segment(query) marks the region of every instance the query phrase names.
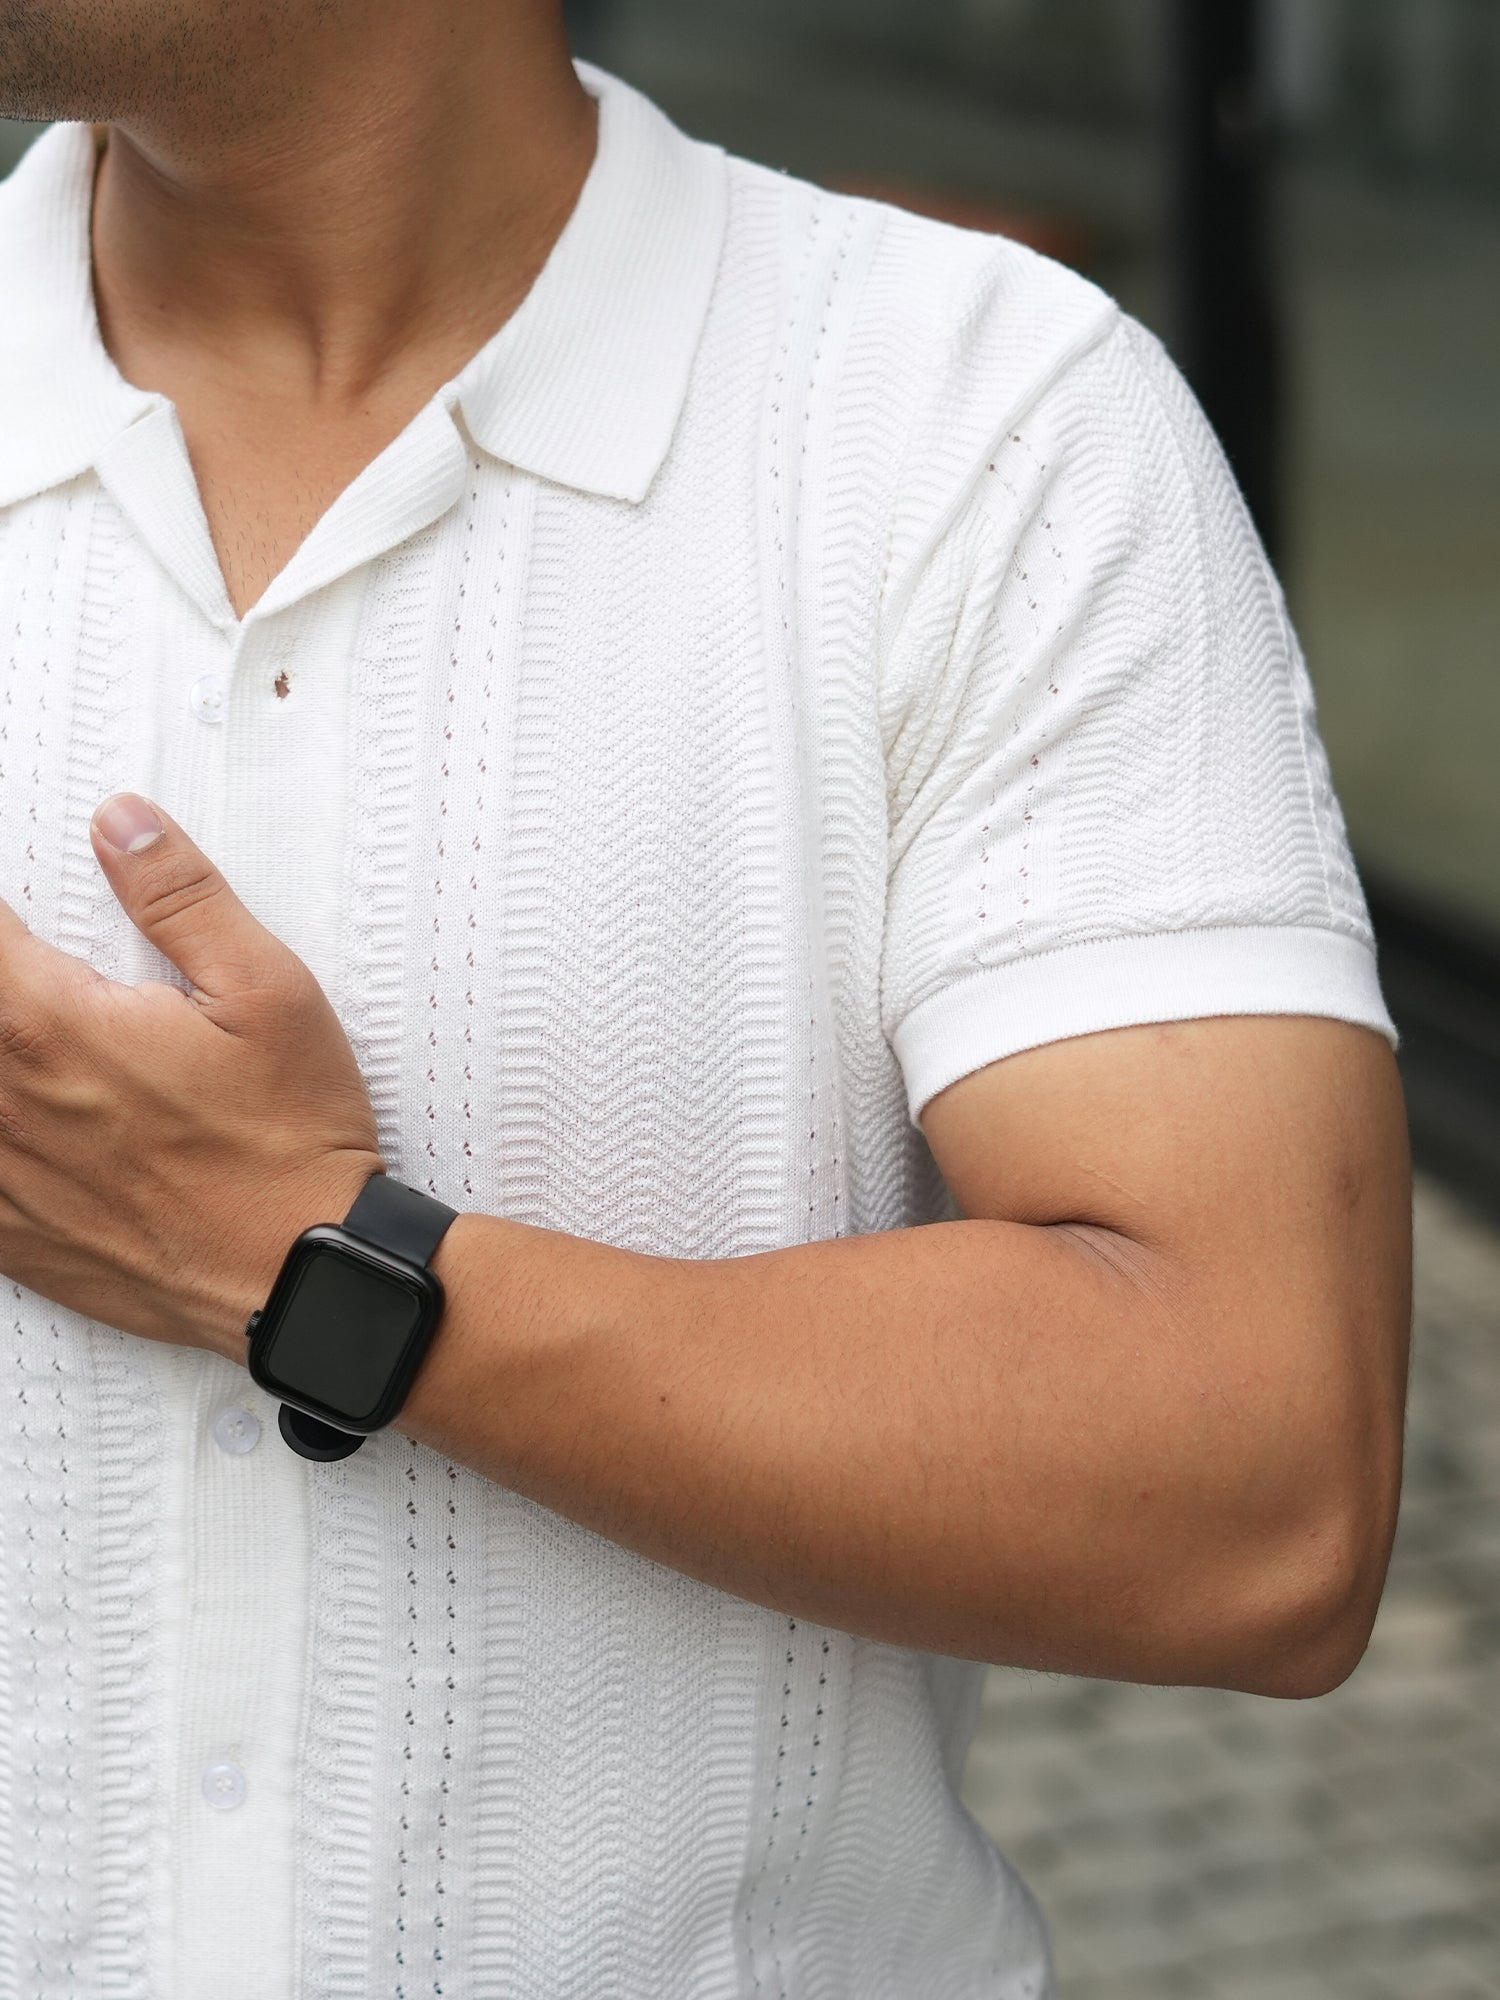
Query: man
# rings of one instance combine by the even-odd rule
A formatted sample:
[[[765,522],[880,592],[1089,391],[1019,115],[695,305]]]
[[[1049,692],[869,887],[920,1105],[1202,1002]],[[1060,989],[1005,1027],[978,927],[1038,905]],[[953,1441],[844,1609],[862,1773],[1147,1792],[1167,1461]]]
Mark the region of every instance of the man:
[[[199,0],[10,0],[0,10],[6,110],[56,119],[2,195],[0,890],[0,1264],[12,1283],[4,1362],[0,1994],[658,1999],[1040,1995],[1047,1951],[1026,1893],[955,1803],[984,1662],[1304,1697],[1334,1686],[1361,1655],[1383,1578],[1398,1492],[1408,1229],[1402,1117],[1365,918],[1280,600],[1203,423],[1157,347],[1088,285],[1012,246],[821,193],[689,142],[622,84],[571,66],[554,0],[283,0],[245,17]]]

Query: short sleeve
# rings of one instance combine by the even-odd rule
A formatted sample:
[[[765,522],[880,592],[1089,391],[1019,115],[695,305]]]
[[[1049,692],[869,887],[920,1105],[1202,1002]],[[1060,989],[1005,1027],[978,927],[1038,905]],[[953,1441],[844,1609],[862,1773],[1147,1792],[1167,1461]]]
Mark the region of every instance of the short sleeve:
[[[910,583],[880,670],[891,838],[881,997],[885,1030],[903,1069],[913,1118],[936,1092],[989,1062],[1052,1041],[1130,1025],[1234,1014],[1326,1015],[1395,1036],[1379,990],[1371,931],[1317,729],[1309,680],[1276,582],[1214,435],[1162,347],[1136,323],[1117,315],[1006,430]]]

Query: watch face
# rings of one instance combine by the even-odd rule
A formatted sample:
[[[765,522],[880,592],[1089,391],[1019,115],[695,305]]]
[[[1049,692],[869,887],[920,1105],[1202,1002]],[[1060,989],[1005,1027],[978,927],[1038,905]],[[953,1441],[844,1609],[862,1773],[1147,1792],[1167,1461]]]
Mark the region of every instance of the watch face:
[[[405,1389],[411,1364],[421,1356],[423,1337],[435,1320],[437,1287],[434,1279],[380,1253],[339,1243],[331,1229],[323,1239],[321,1230],[301,1239],[277,1283],[253,1347],[252,1374],[268,1391],[333,1423],[357,1429],[377,1427],[392,1415]]]

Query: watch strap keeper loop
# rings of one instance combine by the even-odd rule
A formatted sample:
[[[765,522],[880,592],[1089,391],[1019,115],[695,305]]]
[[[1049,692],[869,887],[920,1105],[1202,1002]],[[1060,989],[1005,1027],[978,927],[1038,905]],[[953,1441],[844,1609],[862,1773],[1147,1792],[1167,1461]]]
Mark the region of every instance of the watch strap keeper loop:
[[[380,1172],[369,1177],[343,1220],[344,1229],[425,1268],[458,1213],[435,1198],[412,1189]]]

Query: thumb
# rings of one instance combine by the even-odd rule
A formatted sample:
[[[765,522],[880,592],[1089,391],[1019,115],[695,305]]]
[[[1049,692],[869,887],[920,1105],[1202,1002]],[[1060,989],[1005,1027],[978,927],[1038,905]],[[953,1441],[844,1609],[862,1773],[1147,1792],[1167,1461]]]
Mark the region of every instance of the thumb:
[[[137,795],[123,792],[103,801],[94,814],[91,833],[95,854],[120,904],[142,934],[183,974],[202,997],[222,1001],[264,985],[268,978],[284,971],[291,954],[243,905],[214,865],[164,811]]]

